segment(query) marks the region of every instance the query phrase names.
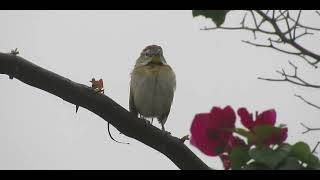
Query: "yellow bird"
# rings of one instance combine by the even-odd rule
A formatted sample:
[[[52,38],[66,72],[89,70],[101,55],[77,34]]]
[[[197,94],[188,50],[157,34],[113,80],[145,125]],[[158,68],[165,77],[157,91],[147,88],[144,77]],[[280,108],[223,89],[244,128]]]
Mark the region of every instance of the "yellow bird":
[[[164,125],[168,117],[172,103],[176,86],[176,79],[175,74],[171,67],[167,63],[163,55],[162,47],[155,45],[150,45],[143,49],[139,57],[136,61],[133,71],[131,72],[130,91],[129,105],[130,111],[137,116],[139,115],[143,118],[157,118],[161,126],[163,131],[165,131]]]

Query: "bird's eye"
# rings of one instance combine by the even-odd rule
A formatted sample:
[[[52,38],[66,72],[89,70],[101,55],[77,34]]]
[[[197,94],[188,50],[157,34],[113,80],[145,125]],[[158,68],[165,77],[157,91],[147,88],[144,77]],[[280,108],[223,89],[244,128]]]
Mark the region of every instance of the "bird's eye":
[[[151,57],[151,53],[150,52],[146,52],[145,55],[145,56],[150,57]]]

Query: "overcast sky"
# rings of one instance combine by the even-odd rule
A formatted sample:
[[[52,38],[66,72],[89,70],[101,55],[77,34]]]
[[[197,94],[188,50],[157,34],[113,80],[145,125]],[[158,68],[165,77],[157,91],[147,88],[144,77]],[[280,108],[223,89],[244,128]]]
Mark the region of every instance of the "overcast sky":
[[[277,123],[287,124],[289,131],[288,141],[292,143],[303,140],[313,147],[320,138],[320,132],[314,132],[302,135],[301,122],[314,127],[320,127],[320,111],[302,102],[294,94],[302,95],[313,102],[320,104],[319,90],[299,87],[286,83],[276,83],[259,80],[256,77],[280,77],[274,71],[283,68],[288,71],[292,70],[288,64],[288,59],[298,65],[303,77],[314,84],[320,84],[319,71],[312,68],[300,59],[268,49],[252,47],[241,42],[241,40],[253,40],[252,33],[240,31],[200,31],[205,26],[213,26],[212,22],[204,18],[192,18],[192,11],[0,11],[0,51],[5,53],[17,47],[22,57],[40,66],[77,82],[89,85],[92,77],[104,79],[105,94],[128,110],[130,72],[142,49],[147,45],[156,44],[163,48],[165,58],[175,71],[177,79],[177,87],[170,115],[165,126],[174,136],[181,137],[188,134],[193,117],[196,113],[207,112],[214,106],[222,106],[230,105],[235,109],[245,106],[252,112],[275,108],[277,112]],[[130,142],[130,145],[117,144],[110,139],[107,133],[107,123],[101,118],[85,109],[80,108],[78,114],[75,114],[75,106],[46,92],[27,85],[15,79],[11,80],[5,75],[0,75],[0,169],[178,169],[175,165],[162,154],[135,140],[119,134],[115,128],[111,129],[113,136],[120,141]],[[208,157],[186,142],[193,152],[210,166],[219,169],[223,168],[219,158]],[[303,41],[310,49],[319,50],[319,33]],[[226,23],[236,25],[239,21],[239,12],[231,12]],[[305,22],[320,22],[317,17],[307,16]]]

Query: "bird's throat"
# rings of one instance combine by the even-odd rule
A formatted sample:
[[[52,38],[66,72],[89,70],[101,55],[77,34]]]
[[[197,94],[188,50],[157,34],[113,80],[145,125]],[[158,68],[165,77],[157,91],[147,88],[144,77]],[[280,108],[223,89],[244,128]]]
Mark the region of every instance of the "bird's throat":
[[[147,64],[152,65],[152,64],[155,65],[163,65],[163,61],[162,63],[160,56],[154,56],[153,58],[152,56],[152,60]]]

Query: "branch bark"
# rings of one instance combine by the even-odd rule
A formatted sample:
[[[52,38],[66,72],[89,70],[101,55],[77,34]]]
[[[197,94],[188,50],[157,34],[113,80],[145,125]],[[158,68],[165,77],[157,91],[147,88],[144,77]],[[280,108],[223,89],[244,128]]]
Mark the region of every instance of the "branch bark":
[[[85,108],[99,116],[110,123],[126,136],[133,138],[160,152],[166,156],[180,169],[196,169],[209,170],[210,168],[203,162],[178,138],[162,132],[161,130],[136,117],[104,94],[96,93],[88,86],[74,82],[53,72],[49,71],[34,64],[18,56],[12,55],[13,54],[0,53],[0,74],[7,74],[11,79],[16,78],[22,82],[45,91],[59,97],[68,102]]]

